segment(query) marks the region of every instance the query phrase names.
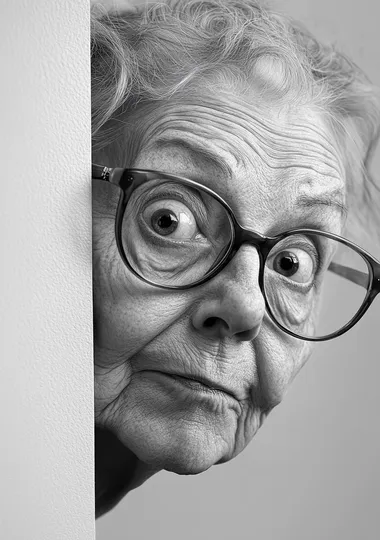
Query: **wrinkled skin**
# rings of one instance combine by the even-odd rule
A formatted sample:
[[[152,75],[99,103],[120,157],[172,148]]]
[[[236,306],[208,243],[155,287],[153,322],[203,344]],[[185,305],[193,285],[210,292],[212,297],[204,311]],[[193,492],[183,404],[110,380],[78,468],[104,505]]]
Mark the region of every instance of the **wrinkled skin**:
[[[110,460],[120,458],[120,468],[137,465],[125,456],[136,456],[142,481],[157,470],[164,469],[182,474],[195,474],[233,458],[246,447],[271,409],[281,402],[292,380],[310,356],[312,344],[288,336],[275,326],[265,313],[264,301],[258,285],[259,258],[254,246],[243,245],[230,263],[216,277],[200,286],[184,291],[161,290],[144,283],[130,273],[120,259],[114,237],[114,219],[119,189],[100,182],[94,182],[94,298],[95,320],[95,409],[96,424],[113,433],[119,442],[118,450]],[[309,109],[293,111],[261,109],[234,96],[217,96],[201,101],[197,100],[162,106],[143,120],[142,137],[133,166],[137,168],[153,169],[192,178],[213,189],[228,202],[242,225],[265,235],[273,235],[295,227],[311,227],[342,234],[342,216],[337,208],[323,204],[301,206],[296,202],[300,194],[311,197],[335,193],[338,201],[344,202],[344,173],[331,136],[318,115]],[[205,379],[223,391],[201,391],[180,383],[166,374],[175,374],[194,379]],[[196,146],[208,149],[219,163],[226,162],[225,171],[196,151]],[[96,156],[96,161],[112,167],[106,156]],[[187,149],[187,144],[193,144],[194,152]]]

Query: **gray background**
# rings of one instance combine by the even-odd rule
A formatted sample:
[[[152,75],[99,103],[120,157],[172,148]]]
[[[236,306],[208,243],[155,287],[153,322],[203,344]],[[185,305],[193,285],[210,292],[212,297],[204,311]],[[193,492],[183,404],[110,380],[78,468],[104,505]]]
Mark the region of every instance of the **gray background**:
[[[378,338],[380,331],[380,301],[379,297],[364,319],[348,334],[332,342],[316,345],[314,355],[295,380],[284,402],[273,411],[255,438],[244,452],[231,462],[217,466],[198,476],[188,477],[162,472],[125,498],[115,509],[97,521],[97,540],[147,539],[162,540],[218,539],[243,538],[266,540],[319,540],[323,539],[346,540],[374,540],[380,537],[380,433],[379,414],[380,344]],[[380,86],[380,40],[378,27],[380,8],[379,0],[363,0],[359,3],[349,0],[277,0],[276,7],[304,22],[319,38],[335,42],[361,66],[376,84]],[[374,173],[380,178],[380,154],[378,150],[374,163]],[[380,246],[366,246],[380,259]]]

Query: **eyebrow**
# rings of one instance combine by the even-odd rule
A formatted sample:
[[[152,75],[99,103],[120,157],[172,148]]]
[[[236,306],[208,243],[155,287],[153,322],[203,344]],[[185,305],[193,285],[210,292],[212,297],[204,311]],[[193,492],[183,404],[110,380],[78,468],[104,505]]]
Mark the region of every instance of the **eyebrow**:
[[[341,198],[342,194],[341,190],[335,190],[335,191],[314,197],[303,194],[299,196],[296,202],[299,206],[306,208],[314,208],[320,206],[326,206],[334,209],[339,212],[342,216],[346,218],[348,213],[348,209],[346,205],[342,202]]]
[[[213,152],[204,145],[194,140],[190,141],[180,137],[168,137],[162,136],[156,139],[152,145],[159,148],[172,147],[176,147],[187,152],[194,165],[199,165],[200,161],[212,166],[229,179],[233,177],[234,173],[231,167],[227,161],[215,156]],[[320,206],[327,206],[337,211],[345,218],[347,217],[348,209],[346,205],[341,201],[342,195],[341,190],[337,189],[332,192],[314,197],[302,194],[297,198],[296,203],[299,207],[315,209]],[[233,156],[238,160],[238,156]]]
[[[176,147],[187,152],[194,165],[199,165],[200,161],[208,165],[210,165],[221,173],[221,174],[229,179],[233,177],[233,172],[229,163],[224,159],[218,157],[206,146],[194,140],[189,141],[179,137],[166,137],[163,136],[154,141],[153,146],[157,146],[159,148],[172,147]]]

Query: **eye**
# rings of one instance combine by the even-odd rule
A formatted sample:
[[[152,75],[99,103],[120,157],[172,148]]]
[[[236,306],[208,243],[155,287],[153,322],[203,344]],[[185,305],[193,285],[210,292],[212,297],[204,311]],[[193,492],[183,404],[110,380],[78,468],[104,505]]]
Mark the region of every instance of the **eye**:
[[[284,249],[276,254],[273,258],[270,265],[274,271],[296,282],[305,284],[310,282],[315,274],[316,266],[315,260],[310,253],[303,249],[297,248],[291,248],[289,249]]]
[[[157,235],[177,240],[187,241],[196,239],[200,234],[195,217],[191,210],[184,204],[179,201],[170,199],[156,201],[148,205],[143,212],[143,218],[146,223]]]

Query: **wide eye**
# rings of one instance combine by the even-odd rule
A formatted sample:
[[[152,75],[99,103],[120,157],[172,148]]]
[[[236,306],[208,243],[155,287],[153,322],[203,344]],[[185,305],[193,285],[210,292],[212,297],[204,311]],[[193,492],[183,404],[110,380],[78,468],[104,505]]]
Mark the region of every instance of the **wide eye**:
[[[305,250],[292,247],[288,249],[284,249],[276,254],[273,258],[270,265],[274,271],[296,282],[305,284],[310,282],[314,275],[316,268],[316,264],[312,255]]]
[[[152,229],[157,235],[177,240],[187,241],[196,239],[200,234],[194,215],[190,209],[184,204],[176,200],[159,200],[148,205],[143,212],[143,218],[148,227]]]

